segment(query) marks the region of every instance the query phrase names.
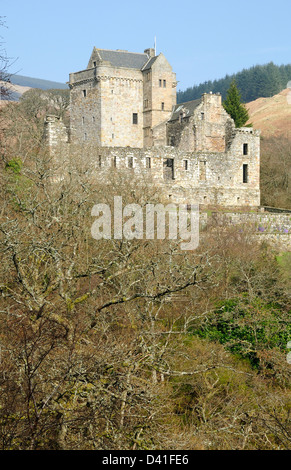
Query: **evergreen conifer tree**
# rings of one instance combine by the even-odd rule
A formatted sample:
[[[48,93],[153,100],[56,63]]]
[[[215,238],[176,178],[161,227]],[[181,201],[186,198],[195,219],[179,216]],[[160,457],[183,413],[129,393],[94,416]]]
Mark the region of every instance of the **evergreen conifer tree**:
[[[230,85],[228,90],[226,99],[223,103],[224,108],[234,121],[237,128],[242,127],[245,125],[249,118],[248,112],[245,106],[241,100],[241,96],[236,84],[235,80],[233,80]]]

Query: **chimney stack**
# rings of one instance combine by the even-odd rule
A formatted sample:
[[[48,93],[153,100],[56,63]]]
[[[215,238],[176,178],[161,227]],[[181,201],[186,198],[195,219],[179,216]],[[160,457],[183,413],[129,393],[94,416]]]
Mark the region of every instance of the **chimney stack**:
[[[151,48],[144,50],[144,53],[148,55],[150,59],[151,58],[155,57],[155,50],[154,48]]]

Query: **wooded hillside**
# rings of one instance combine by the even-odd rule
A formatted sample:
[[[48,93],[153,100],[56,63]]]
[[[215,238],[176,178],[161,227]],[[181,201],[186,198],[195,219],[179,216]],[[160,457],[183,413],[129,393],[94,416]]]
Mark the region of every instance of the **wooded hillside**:
[[[271,62],[264,65],[257,65],[248,69],[244,69],[236,74],[227,75],[223,78],[212,81],[208,81],[188,88],[184,91],[180,90],[177,94],[177,102],[179,103],[194,100],[200,98],[203,93],[207,93],[211,91],[214,93],[221,93],[223,99],[225,99],[228,88],[234,78],[241,94],[243,102],[247,103],[258,98],[269,97],[278,93],[287,88],[287,84],[291,79],[291,64],[278,66]]]

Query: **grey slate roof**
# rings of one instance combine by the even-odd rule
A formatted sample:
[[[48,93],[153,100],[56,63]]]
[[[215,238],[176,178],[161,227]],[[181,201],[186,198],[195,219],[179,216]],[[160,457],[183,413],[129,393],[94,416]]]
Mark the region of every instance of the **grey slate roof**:
[[[143,70],[147,70],[151,68],[151,67],[158,57],[159,56],[154,56],[156,57],[152,57],[145,65],[142,69]]]
[[[191,101],[177,104],[174,108],[171,116],[169,120],[170,121],[174,121],[178,119],[180,114],[184,109],[185,112],[185,117],[189,117],[189,116],[193,115],[194,111],[199,105],[202,101],[202,98]]]
[[[126,51],[112,50],[95,49],[101,59],[101,61],[105,61],[109,62],[113,66],[118,67],[122,67],[136,69],[141,69],[145,64],[148,60],[148,55],[144,53],[134,53]]]

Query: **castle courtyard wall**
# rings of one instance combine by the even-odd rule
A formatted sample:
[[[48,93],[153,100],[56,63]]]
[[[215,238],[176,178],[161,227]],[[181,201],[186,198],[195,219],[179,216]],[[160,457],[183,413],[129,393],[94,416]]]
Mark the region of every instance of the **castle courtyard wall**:
[[[253,177],[257,179],[256,162],[249,161],[249,183],[243,183],[243,165],[246,160],[244,155],[230,153],[202,153],[184,152],[169,146],[144,149],[102,147],[94,146],[82,146],[82,150],[77,146],[70,144],[70,151],[72,155],[87,162],[100,178],[110,184],[110,175],[114,170],[134,175],[145,175],[150,178],[153,184],[162,188],[165,198],[177,202],[183,202],[189,204],[212,205],[238,207],[258,207],[260,203],[260,193],[258,180],[251,181]]]

